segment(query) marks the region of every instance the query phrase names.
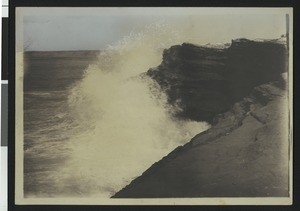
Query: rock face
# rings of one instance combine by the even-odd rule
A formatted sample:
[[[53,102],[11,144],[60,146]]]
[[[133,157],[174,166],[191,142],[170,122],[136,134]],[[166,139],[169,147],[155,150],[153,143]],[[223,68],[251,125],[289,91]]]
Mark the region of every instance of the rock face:
[[[256,87],[249,96],[234,104],[229,111],[215,117],[213,126],[208,130],[196,136],[187,144],[176,149],[160,161],[153,165],[139,177],[134,180],[126,187],[117,193],[113,198],[160,198],[169,197],[173,198],[180,197],[266,197],[289,196],[288,159],[289,142],[288,137],[288,115],[286,90],[282,89],[279,82],[273,82]]]
[[[261,84],[278,79],[279,74],[286,71],[287,52],[285,46],[280,43],[268,41],[262,42],[258,42],[245,39],[240,39],[232,41],[230,47],[222,49],[197,46],[190,44],[185,44],[174,46],[164,51],[163,58],[163,62],[156,68],[151,69],[146,73],[157,81],[161,88],[166,91],[170,104],[178,104],[182,111],[176,114],[178,117],[201,121],[207,121],[211,123],[215,115],[227,111],[233,103],[238,101],[249,94],[254,87]]]
[[[134,180],[127,186],[114,195],[113,198],[133,198],[196,197],[282,197],[289,196],[289,130],[288,91],[286,87],[287,53],[284,45],[274,42],[257,42],[241,39],[232,42],[230,48],[220,49],[214,49],[186,44],[179,46],[174,46],[164,52],[162,64],[156,68],[149,70],[147,74],[156,80],[161,87],[166,91],[170,103],[179,103],[183,111],[176,115],[181,118],[209,121],[212,125],[210,129],[197,135],[187,144],[179,147],[161,160],[153,165],[139,177]]]

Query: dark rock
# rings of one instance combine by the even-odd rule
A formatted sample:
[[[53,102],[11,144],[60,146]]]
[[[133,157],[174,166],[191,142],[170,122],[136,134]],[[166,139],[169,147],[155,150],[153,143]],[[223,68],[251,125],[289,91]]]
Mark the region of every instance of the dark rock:
[[[229,111],[216,116],[214,125],[208,130],[195,136],[189,143],[175,150],[151,167],[143,174],[113,196],[113,198],[167,198],[190,197],[289,197],[289,175],[288,171],[289,161],[288,153],[289,149],[288,128],[288,118],[286,90],[280,89],[272,82],[255,88],[249,96],[234,104]],[[266,99],[255,94],[257,89]]]
[[[172,47],[164,52],[163,61],[159,67],[148,70],[147,74],[153,78],[167,94],[172,105],[178,103],[184,111],[177,113],[177,117],[199,120],[205,120],[213,123],[211,128],[197,135],[188,143],[178,148],[149,168],[144,174],[137,178],[113,196],[113,198],[157,198],[200,197],[286,197],[290,195],[289,184],[289,116],[286,84],[287,56],[285,44],[274,42],[258,42],[245,39],[240,39],[232,42],[230,48],[216,49],[186,44]]]
[[[162,63],[156,68],[151,69],[146,73],[154,79],[167,94],[169,103],[173,105],[178,105],[182,109],[176,115],[176,117],[201,121],[207,121],[212,123],[215,116],[228,110],[233,104],[249,94],[254,87],[267,82],[277,80],[280,74],[286,71],[287,51],[285,45],[281,43],[268,41],[262,41],[258,42],[245,39],[238,40],[233,40],[230,47],[222,49],[215,48],[211,48],[204,46],[197,46],[186,43],[174,46],[164,51]]]

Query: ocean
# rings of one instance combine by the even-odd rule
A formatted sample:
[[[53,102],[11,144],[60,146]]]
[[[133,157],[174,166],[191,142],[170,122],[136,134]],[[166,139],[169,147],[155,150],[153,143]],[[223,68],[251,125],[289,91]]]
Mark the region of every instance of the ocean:
[[[152,79],[146,76],[140,76],[150,68],[159,65],[161,61],[163,49],[168,47],[174,42],[163,43],[159,40],[149,41],[148,35],[138,34],[133,37],[128,37],[103,51],[71,51],[49,52],[27,52],[23,53],[24,61],[24,155],[24,194],[25,198],[38,197],[97,197],[108,198],[127,185],[135,178],[139,176],[153,164],[177,147],[186,143],[195,135],[209,128],[208,123],[177,119],[171,114],[180,107],[173,105],[169,105],[165,94]],[[165,38],[156,36],[157,39]]]
[[[25,73],[24,76],[24,168],[24,190],[25,196],[36,195],[46,197],[53,196],[62,192],[64,193],[73,194],[72,187],[65,187],[61,190],[61,183],[55,180],[62,178],[58,177],[57,169],[61,165],[70,157],[70,148],[67,144],[71,136],[75,134],[76,128],[80,127],[80,124],[72,119],[68,102],[68,97],[72,86],[78,81],[82,79],[85,68],[96,59],[97,51],[93,51],[79,52],[28,52],[24,54]]]

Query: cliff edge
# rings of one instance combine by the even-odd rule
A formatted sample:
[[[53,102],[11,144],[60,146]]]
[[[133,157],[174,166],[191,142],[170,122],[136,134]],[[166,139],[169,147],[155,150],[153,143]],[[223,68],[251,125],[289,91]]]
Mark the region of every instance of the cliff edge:
[[[212,125],[210,129],[197,135],[187,144],[179,147],[161,160],[153,165],[139,177],[134,180],[127,186],[114,195],[113,198],[134,198],[197,197],[266,197],[289,196],[289,155],[288,98],[286,84],[287,77],[286,68],[286,53],[284,45],[272,42],[257,42],[246,40],[239,40],[226,49],[213,49],[185,44],[181,46],[175,46],[165,51],[163,62],[159,67],[149,70],[148,74],[155,79],[168,94],[170,103],[181,100],[182,113],[178,114],[178,118],[184,118],[209,121]]]
[[[180,118],[202,121],[212,122],[215,115],[225,112],[230,109],[231,105],[249,94],[254,87],[272,81],[277,80],[280,74],[287,71],[287,53],[286,46],[280,42],[272,41],[254,41],[246,39],[238,39],[232,41],[231,45],[222,49],[203,46],[198,46],[187,43],[180,45],[176,45],[164,51],[163,56],[163,61],[158,67],[150,69],[147,74],[155,80],[166,93],[170,104],[177,104],[181,109],[176,116]]]

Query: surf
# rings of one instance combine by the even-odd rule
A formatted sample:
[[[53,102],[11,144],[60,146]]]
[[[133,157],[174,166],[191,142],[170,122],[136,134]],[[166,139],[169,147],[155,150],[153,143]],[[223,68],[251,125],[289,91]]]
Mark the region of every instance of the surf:
[[[69,138],[61,143],[62,147],[68,155],[68,159],[60,164],[56,171],[49,176],[55,182],[55,187],[60,187],[55,196],[66,197],[87,197],[108,198],[127,185],[135,178],[139,176],[154,163],[158,161],[177,147],[186,143],[197,134],[210,127],[206,122],[200,122],[176,119],[172,114],[181,107],[168,104],[167,96],[152,79],[144,74],[150,68],[161,64],[163,50],[173,45],[182,43],[184,39],[177,31],[162,22],[147,25],[143,31],[133,31],[127,36],[103,50],[99,54],[97,60],[86,69],[82,79],[73,84],[68,91],[67,107],[68,121],[63,122]]]

